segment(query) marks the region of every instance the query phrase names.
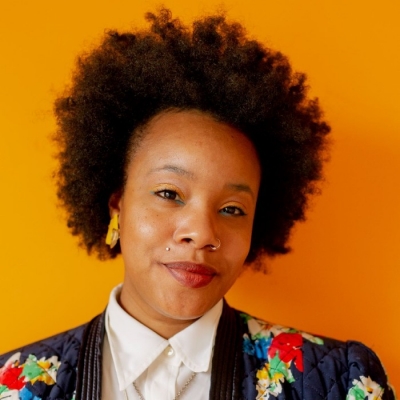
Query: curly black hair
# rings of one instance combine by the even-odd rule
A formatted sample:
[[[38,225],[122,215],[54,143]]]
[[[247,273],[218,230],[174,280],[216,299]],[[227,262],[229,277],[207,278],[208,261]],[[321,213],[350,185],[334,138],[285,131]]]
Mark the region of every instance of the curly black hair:
[[[287,244],[293,223],[304,219],[309,196],[317,191],[317,183],[321,178],[322,164],[326,158],[327,138],[330,128],[323,118],[317,99],[307,99],[306,76],[302,73],[293,73],[287,57],[248,37],[240,24],[227,22],[225,16],[220,14],[195,20],[191,28],[185,26],[177,19],[173,19],[169,10],[163,9],[156,13],[147,13],[146,18],[150,24],[150,29],[123,33],[109,31],[98,47],[78,59],[71,86],[55,103],[55,113],[59,128],[55,136],[59,146],[58,196],[68,215],[68,225],[90,254],[94,250],[101,259],[115,257],[120,251],[119,245],[111,249],[104,242],[109,220],[108,200],[112,194],[123,190],[131,143],[135,143],[135,135],[154,115],[169,109],[187,110],[196,109],[236,128],[250,139],[258,153],[262,170],[262,179],[257,205],[250,252],[246,261],[250,264],[262,254],[275,255],[289,252]]]

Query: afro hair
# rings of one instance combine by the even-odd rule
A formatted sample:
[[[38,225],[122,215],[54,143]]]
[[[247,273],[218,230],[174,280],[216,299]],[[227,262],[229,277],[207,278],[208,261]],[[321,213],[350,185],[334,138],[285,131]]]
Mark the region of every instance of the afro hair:
[[[160,112],[171,109],[189,110],[196,109],[236,128],[250,139],[258,153],[262,171],[262,177],[253,229],[251,246],[247,261],[251,263],[264,253],[272,256],[290,251],[287,244],[294,222],[304,220],[309,196],[316,192],[326,154],[329,126],[323,119],[317,99],[307,98],[306,75],[293,72],[287,57],[249,38],[241,24],[228,22],[223,14],[204,17],[193,22],[191,27],[185,26],[165,8],[154,14],[149,12],[146,16],[150,29],[122,33],[111,31],[107,33],[98,47],[78,59],[71,86],[54,104],[58,127],[55,137],[59,147],[58,157],[59,167],[57,176],[58,196],[67,212],[68,225],[89,253],[96,252],[101,259],[115,257],[120,251],[119,245],[111,249],[104,242],[109,220],[108,203],[111,195],[124,189],[126,165],[140,127]]]

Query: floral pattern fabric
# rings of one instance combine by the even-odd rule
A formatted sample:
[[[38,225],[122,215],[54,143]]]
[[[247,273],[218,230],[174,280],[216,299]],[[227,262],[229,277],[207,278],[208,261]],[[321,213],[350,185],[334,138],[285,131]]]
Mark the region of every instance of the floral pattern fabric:
[[[38,382],[42,382],[47,385],[54,385],[56,382],[57,373],[60,363],[56,356],[48,358],[42,358],[38,360],[35,355],[29,355],[23,364],[20,363],[21,353],[18,352],[9,358],[5,365],[0,370],[0,399],[15,400],[41,400],[39,397],[35,396],[30,388]]]
[[[232,309],[226,303],[220,321],[232,315],[238,328],[233,348],[238,352],[234,367],[238,371],[243,368],[243,375],[239,384],[242,389],[242,398],[248,400],[275,400],[288,399],[327,400],[339,399],[348,400],[395,400],[395,395],[387,381],[386,373],[375,354],[365,346],[357,342],[343,342],[327,338],[321,338],[294,329],[268,323]],[[44,400],[55,399],[74,400],[78,374],[77,367],[81,361],[82,349],[89,347],[95,353],[100,354],[103,340],[100,316],[90,323],[25,347],[0,357],[0,400]],[[88,327],[95,330],[95,347],[84,340]],[[100,400],[100,392],[92,392],[90,400]],[[233,397],[233,392],[220,392],[230,399]],[[236,339],[242,343],[242,350],[236,346]],[[235,374],[229,374],[221,379],[231,379]],[[219,349],[223,348],[224,341],[219,341]],[[221,371],[213,368],[213,376]],[[90,379],[94,379],[91,371]]]
[[[350,389],[346,398],[346,400],[362,400],[366,399],[371,400],[382,400],[382,396],[384,391],[382,387],[377,384],[376,382],[372,381],[370,377],[361,376],[359,380],[353,380],[353,385]]]
[[[247,314],[242,313],[241,315],[248,325],[249,334],[244,334],[243,341],[243,351],[249,355],[254,356],[262,362],[261,367],[256,373],[256,382],[257,395],[256,399],[268,399],[272,396],[276,398],[282,393],[284,382],[293,383],[295,382],[293,371],[295,368],[299,373],[303,372],[303,345],[304,341],[308,341],[318,345],[324,345],[324,339],[294,329],[270,324],[266,322],[255,318]],[[384,389],[369,377],[360,376],[359,380],[353,379],[353,385],[347,393],[346,400],[382,400]]]

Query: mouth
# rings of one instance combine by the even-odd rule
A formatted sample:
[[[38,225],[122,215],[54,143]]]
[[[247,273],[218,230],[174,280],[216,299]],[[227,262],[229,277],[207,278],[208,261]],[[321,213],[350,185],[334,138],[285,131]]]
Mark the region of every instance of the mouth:
[[[213,279],[216,275],[216,271],[212,268],[201,264],[197,264],[189,262],[171,262],[164,265],[172,276],[179,283],[183,286],[191,288],[200,288],[208,285]]]

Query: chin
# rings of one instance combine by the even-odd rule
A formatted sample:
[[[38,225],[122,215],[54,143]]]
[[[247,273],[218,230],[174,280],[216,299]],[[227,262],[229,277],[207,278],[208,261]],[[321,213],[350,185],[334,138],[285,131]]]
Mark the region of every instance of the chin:
[[[201,317],[215,305],[214,303],[213,305],[200,307],[190,307],[182,309],[183,308],[177,308],[177,309],[173,307],[169,308],[162,307],[160,308],[156,308],[157,312],[165,317],[170,319],[184,321],[188,321],[195,320]]]

